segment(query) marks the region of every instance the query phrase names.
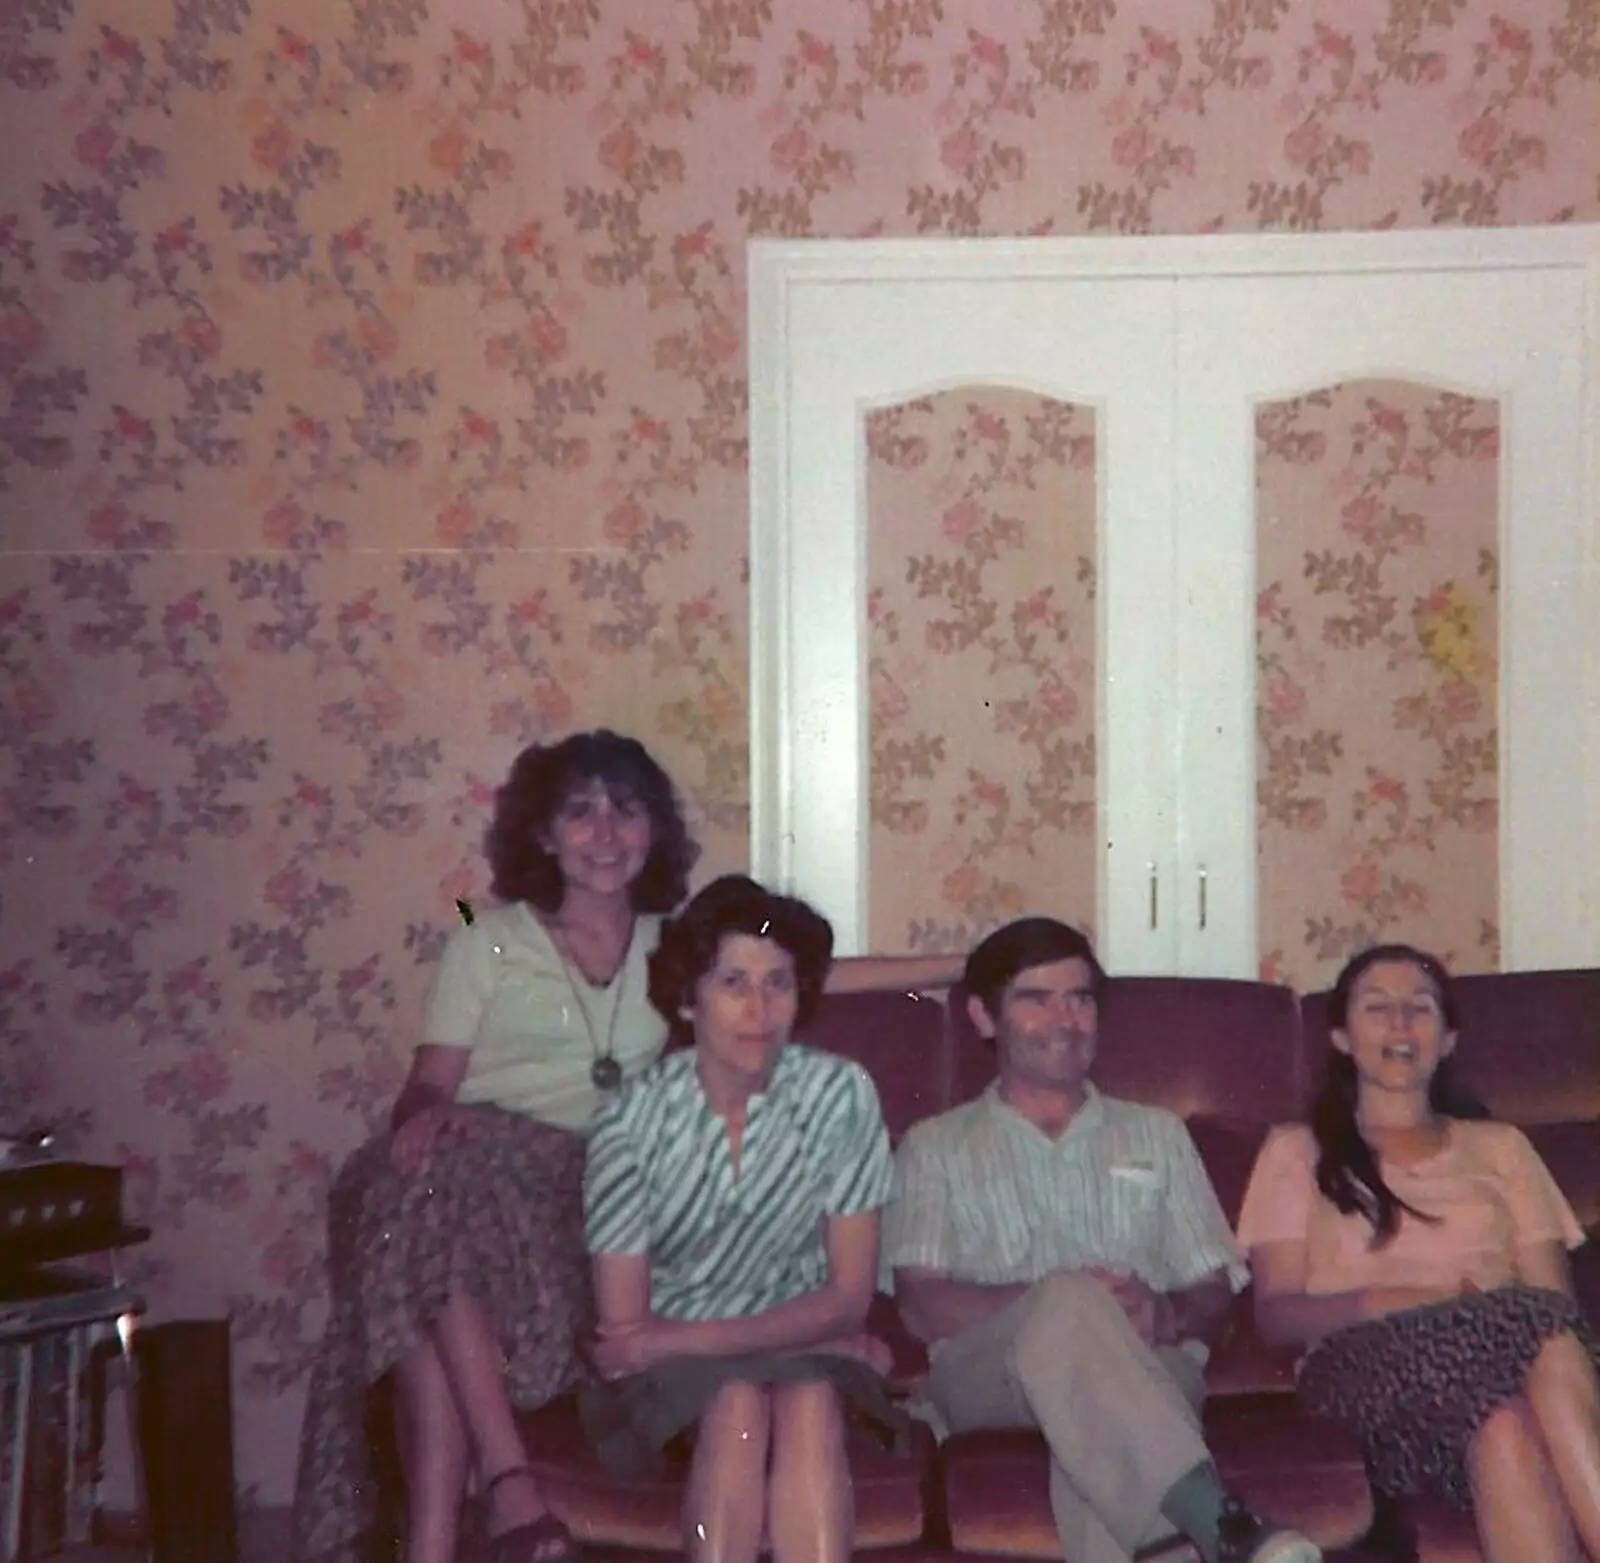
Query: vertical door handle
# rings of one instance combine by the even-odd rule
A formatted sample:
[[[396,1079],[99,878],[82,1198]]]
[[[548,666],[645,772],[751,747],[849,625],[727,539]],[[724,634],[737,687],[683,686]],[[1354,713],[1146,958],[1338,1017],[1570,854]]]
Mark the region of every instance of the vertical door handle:
[[[1205,930],[1207,926],[1207,906],[1208,870],[1202,865],[1198,872],[1198,926],[1201,931]]]
[[[1157,864],[1152,860],[1149,864],[1149,926],[1151,930],[1156,930],[1158,923],[1158,889]]]

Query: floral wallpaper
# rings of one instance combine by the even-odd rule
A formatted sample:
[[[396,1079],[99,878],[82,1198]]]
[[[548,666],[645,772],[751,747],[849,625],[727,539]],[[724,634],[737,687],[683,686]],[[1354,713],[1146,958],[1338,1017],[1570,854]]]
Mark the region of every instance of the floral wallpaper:
[[[241,1481],[262,1504],[288,1501],[305,1363],[322,1321],[322,1200],[331,1169],[375,1123],[409,1053],[429,967],[461,894],[482,893],[478,846],[490,791],[522,742],[601,721],[643,734],[681,780],[713,869],[743,862],[747,824],[744,245],[749,235],[992,234],[1530,223],[1600,216],[1600,14],[1591,0],[1396,0],[1355,11],[1332,0],[1031,0],[271,0],[23,0],[0,13],[0,1115],[57,1122],[83,1154],[125,1161],[156,1238],[135,1260],[157,1316],[232,1313]],[[1075,829],[1092,730],[1065,718],[1087,686],[1078,540],[1025,590],[1002,518],[1038,530],[1025,472],[1077,493],[1072,449],[1093,430],[1008,396],[910,410],[880,427],[887,483],[922,438],[942,530],[875,539],[887,591],[876,603],[878,827],[920,791],[968,803],[966,857],[892,848],[930,887],[904,901],[943,939],[1034,896],[1020,834]],[[1355,468],[1336,439],[1309,472],[1273,448],[1267,470],[1333,513],[1370,489],[1373,536],[1346,540],[1319,520],[1275,568],[1297,605],[1297,642],[1272,621],[1261,654],[1310,691],[1324,612],[1359,619],[1362,657],[1411,632],[1387,696],[1415,720],[1420,760],[1327,745],[1329,771],[1267,769],[1266,815],[1309,791],[1328,805],[1315,885],[1275,937],[1274,962],[1295,976],[1325,970],[1334,944],[1421,884],[1407,830],[1482,827],[1493,737],[1452,703],[1493,679],[1486,660],[1450,676],[1462,642],[1486,659],[1493,564],[1397,558],[1414,504],[1375,435]],[[1003,659],[1006,713],[916,749],[935,718],[894,708],[938,622],[971,639],[939,671],[975,690]],[[1336,569],[1308,581],[1301,552],[1382,553],[1389,621],[1345,603]],[[1484,415],[1384,393],[1418,447],[1446,445]],[[1285,437],[1378,421],[1361,387],[1284,412]],[[1263,730],[1287,752],[1348,720],[1308,709]],[[1468,914],[1449,936],[1457,954],[1492,961],[1492,935]],[[1407,789],[1409,816],[1348,800],[1382,781]],[[960,567],[989,606],[951,598]]]
[[[1026,393],[987,390],[949,393],[874,412],[867,417],[871,856],[870,934],[873,949],[965,950],[991,926],[1045,908],[1093,932],[1096,868],[1094,412]],[[905,554],[921,538],[925,551]]]
[[[1423,941],[1459,972],[1494,970],[1498,964],[1497,577],[1498,417],[1493,405],[1411,384],[1377,381],[1338,386],[1258,413],[1257,643],[1258,809],[1263,974],[1304,987],[1322,984],[1348,955],[1383,938]]]

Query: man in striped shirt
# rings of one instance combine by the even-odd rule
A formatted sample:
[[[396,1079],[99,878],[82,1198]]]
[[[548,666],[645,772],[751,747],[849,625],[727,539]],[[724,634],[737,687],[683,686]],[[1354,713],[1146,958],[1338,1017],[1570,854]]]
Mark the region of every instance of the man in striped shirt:
[[[701,891],[665,928],[650,967],[650,995],[682,1044],[600,1110],[590,1139],[585,1184],[586,1227],[600,1324],[590,1354],[611,1393],[591,1396],[585,1423],[601,1456],[698,1424],[684,1520],[686,1556],[711,1563],[754,1563],[766,1533],[777,1557],[849,1563],[853,1511],[841,1402],[905,1429],[905,1416],[887,1400],[864,1324],[876,1282],[879,1214],[892,1189],[892,1159],[876,1091],[865,1069],[848,1059],[789,1042],[817,1005],[831,953],[832,928],[811,907],[730,875]]]
[[[1104,975],[1085,937],[1055,920],[1029,917],[990,934],[970,955],[964,977],[972,1022],[997,1047],[998,1079],[981,1097],[911,1129],[898,1152],[896,1198],[886,1217],[884,1246],[904,1320],[931,1348],[927,1398],[951,1430],[1036,1426],[1051,1448],[1051,1500],[1067,1563],[1121,1563],[1164,1536],[1186,1535],[1208,1563],[1315,1563],[1321,1552],[1301,1534],[1259,1520],[1225,1492],[1200,1434],[1207,1342],[1249,1277],[1191,1138],[1175,1114],[1102,1095],[1088,1080],[1098,1043],[1097,991]]]

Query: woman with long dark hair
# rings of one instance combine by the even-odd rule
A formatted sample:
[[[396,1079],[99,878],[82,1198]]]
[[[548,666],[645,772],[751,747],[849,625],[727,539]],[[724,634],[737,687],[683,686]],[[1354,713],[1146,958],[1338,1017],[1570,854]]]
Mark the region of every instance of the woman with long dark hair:
[[[1494,1122],[1453,1072],[1458,1020],[1449,974],[1434,956],[1393,943],[1367,950],[1346,964],[1329,999],[1332,1045],[1309,1123],[1273,1129],[1258,1158],[1241,1211],[1238,1236],[1254,1271],[1256,1324],[1269,1344],[1299,1346],[1298,1395],[1309,1411],[1348,1422],[1361,1438],[1377,1492],[1387,1498],[1431,1489],[1472,1510],[1487,1563],[1600,1559],[1600,1400],[1596,1343],[1577,1309],[1566,1251],[1584,1240],[1577,1218],[1525,1136],[1512,1125]]]

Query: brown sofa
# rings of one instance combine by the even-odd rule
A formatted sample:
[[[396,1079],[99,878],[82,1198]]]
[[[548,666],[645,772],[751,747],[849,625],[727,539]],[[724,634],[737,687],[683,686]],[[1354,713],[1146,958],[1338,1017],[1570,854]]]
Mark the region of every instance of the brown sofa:
[[[1256,1149],[1268,1125],[1299,1115],[1317,1077],[1326,1043],[1325,994],[1298,997],[1286,988],[1253,982],[1154,977],[1113,979],[1103,995],[1098,1082],[1111,1093],[1170,1107],[1186,1119],[1230,1216],[1235,1215]],[[1590,1231],[1600,1230],[1600,969],[1463,978],[1461,1057],[1466,1075],[1499,1116],[1526,1126]],[[909,1460],[864,1445],[853,1454],[857,1501],[857,1550],[905,1560],[1060,1556],[1048,1504],[1046,1451],[1037,1434],[959,1434],[937,1449],[925,1438]],[[1209,1369],[1208,1436],[1226,1479],[1257,1507],[1299,1525],[1343,1561],[1393,1556],[1366,1539],[1375,1514],[1358,1450],[1346,1433],[1293,1410],[1291,1362],[1262,1348],[1251,1327],[1247,1296]],[[876,1078],[891,1133],[976,1094],[994,1074],[993,1052],[966,1023],[959,993],[949,1003],[902,992],[829,997],[807,1040],[858,1058]],[[682,1468],[658,1482],[620,1484],[607,1478],[584,1449],[570,1403],[560,1402],[524,1419],[530,1457],[549,1495],[597,1563],[648,1563],[648,1554],[677,1554]],[[1470,1521],[1439,1504],[1421,1502],[1382,1517],[1416,1540],[1424,1563],[1478,1559]],[[1579,1254],[1592,1317],[1600,1318],[1595,1241]],[[900,1374],[916,1372],[916,1346],[899,1331]],[[898,1332],[891,1299],[879,1298],[879,1326]]]

